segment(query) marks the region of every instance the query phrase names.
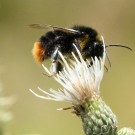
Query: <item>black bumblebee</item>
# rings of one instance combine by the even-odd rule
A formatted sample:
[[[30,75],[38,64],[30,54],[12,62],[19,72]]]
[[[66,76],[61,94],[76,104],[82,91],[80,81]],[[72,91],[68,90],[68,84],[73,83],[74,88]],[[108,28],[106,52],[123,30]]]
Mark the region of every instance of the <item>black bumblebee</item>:
[[[71,56],[71,52],[72,52],[76,53],[74,45],[75,46],[79,49],[79,50],[81,53],[84,60],[93,58],[96,56],[98,58],[102,58],[105,51],[105,48],[111,46],[118,46],[127,48],[131,50],[131,48],[125,46],[119,45],[111,45],[105,46],[104,42],[101,35],[99,35],[95,29],[89,27],[83,26],[73,26],[71,29],[67,28],[63,28],[55,26],[49,25],[33,24],[29,25],[34,28],[41,28],[39,29],[46,28],[50,28],[53,30],[48,32],[45,35],[41,36],[38,42],[35,42],[33,50],[33,54],[36,60],[40,62],[41,64],[46,59],[51,58],[52,62],[51,69],[52,74],[56,73],[62,70],[62,65],[59,61],[59,57],[58,52],[59,50],[65,57],[70,58]]]

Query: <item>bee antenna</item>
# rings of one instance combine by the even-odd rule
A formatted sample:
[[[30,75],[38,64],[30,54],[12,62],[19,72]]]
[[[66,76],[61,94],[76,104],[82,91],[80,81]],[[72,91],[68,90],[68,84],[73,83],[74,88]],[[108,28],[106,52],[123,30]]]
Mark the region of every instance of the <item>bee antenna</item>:
[[[127,49],[131,51],[133,50],[130,48],[130,47],[118,44],[112,44],[104,46],[107,47],[105,48],[114,46],[117,47],[122,47]]]

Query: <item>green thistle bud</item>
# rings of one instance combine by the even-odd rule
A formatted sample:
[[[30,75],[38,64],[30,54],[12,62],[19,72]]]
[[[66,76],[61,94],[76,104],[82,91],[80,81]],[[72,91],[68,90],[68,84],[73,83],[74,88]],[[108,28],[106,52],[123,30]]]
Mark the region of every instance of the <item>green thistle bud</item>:
[[[79,111],[80,112],[80,116],[82,120],[83,124],[83,128],[86,135],[116,135],[117,127],[117,122],[116,117],[111,110],[101,98],[102,97],[96,96],[94,96],[91,101],[84,101],[84,104],[80,105],[82,106],[78,108],[81,110],[77,110],[77,112]]]
[[[130,128],[123,128],[118,131],[118,135],[135,135],[135,130],[134,130]]]

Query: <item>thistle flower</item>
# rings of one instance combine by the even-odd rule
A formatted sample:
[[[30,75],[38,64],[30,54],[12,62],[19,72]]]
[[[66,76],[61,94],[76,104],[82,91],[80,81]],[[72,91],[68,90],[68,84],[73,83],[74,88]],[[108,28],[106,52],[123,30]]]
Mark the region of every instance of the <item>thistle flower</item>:
[[[35,95],[41,98],[58,101],[66,101],[70,102],[74,105],[76,105],[80,104],[86,99],[91,99],[94,94],[95,94],[99,95],[100,91],[99,92],[100,84],[101,80],[102,80],[104,69],[104,64],[105,56],[104,54],[103,59],[98,60],[97,56],[93,59],[92,57],[92,61],[93,65],[91,66],[90,67],[90,63],[88,60],[85,62],[82,57],[78,49],[76,47],[77,52],[79,56],[79,59],[76,57],[74,53],[72,53],[74,60],[70,60],[70,65],[69,65],[61,53],[59,51],[59,54],[62,60],[65,67],[64,68],[62,72],[59,72],[56,76],[52,77],[65,88],[64,89],[60,89],[57,91],[50,89],[50,93],[46,92],[40,88],[38,89],[43,92],[46,96],[40,96],[35,93],[32,91]],[[43,67],[45,70],[49,75],[51,74],[47,68],[43,65]]]
[[[61,101],[66,101],[71,103],[73,108],[76,115],[81,117],[83,125],[83,128],[86,135],[115,135],[117,130],[117,122],[116,117],[111,110],[105,103],[100,96],[100,84],[104,73],[105,53],[105,43],[104,46],[104,50],[103,57],[101,58],[96,58],[98,57],[91,58],[91,61],[89,60],[84,61],[81,54],[75,45],[76,51],[76,56],[73,52],[72,55],[73,59],[70,59],[70,62],[67,62],[63,55],[59,52],[59,55],[64,66],[64,69],[53,77],[57,82],[61,84],[63,88],[58,90],[58,91],[51,89],[50,88],[50,92],[44,91],[43,89],[39,88],[37,89],[40,91],[45,95],[40,95],[36,93],[32,90],[30,90],[34,95],[40,98],[48,100]],[[43,65],[42,65],[44,69],[49,75],[51,74],[49,70]]]

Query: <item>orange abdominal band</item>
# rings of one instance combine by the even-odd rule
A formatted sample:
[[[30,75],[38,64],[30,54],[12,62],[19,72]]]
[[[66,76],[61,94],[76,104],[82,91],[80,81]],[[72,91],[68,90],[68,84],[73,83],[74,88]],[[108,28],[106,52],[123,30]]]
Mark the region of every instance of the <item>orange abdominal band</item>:
[[[36,60],[41,63],[44,61],[45,55],[45,49],[42,44],[41,42],[36,42],[35,41],[34,46],[32,53],[33,51],[33,55]]]

